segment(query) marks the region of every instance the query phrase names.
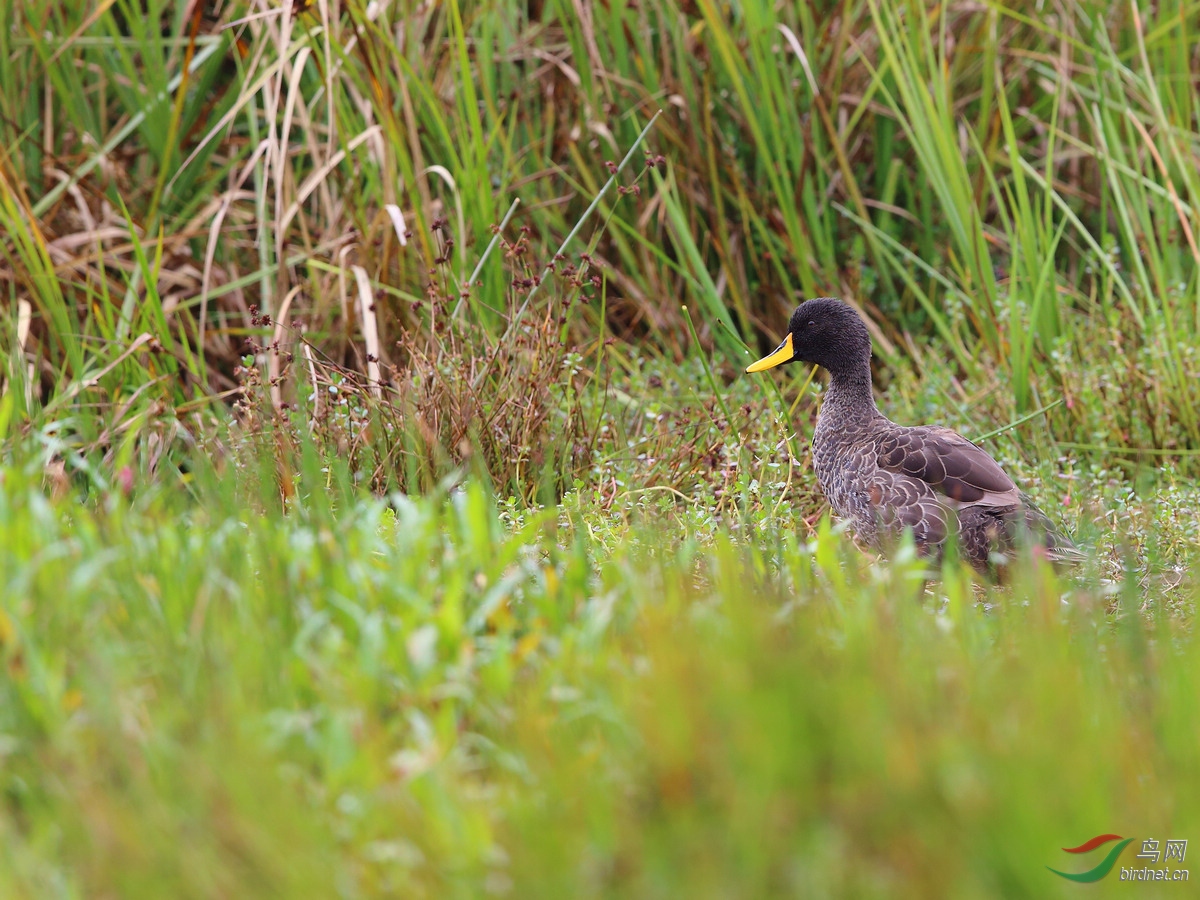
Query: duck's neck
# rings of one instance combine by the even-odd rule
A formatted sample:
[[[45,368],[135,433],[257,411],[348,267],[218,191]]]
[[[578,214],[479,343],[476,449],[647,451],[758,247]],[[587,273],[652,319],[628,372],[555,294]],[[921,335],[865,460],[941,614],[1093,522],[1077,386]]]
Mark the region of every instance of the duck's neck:
[[[844,433],[869,424],[881,415],[878,411],[873,397],[869,366],[831,372],[830,384],[822,404],[818,430],[830,430]]]
[[[869,367],[856,367],[852,369],[831,372],[830,385],[824,401],[824,405],[829,405],[868,410],[875,413],[876,409],[873,393]]]

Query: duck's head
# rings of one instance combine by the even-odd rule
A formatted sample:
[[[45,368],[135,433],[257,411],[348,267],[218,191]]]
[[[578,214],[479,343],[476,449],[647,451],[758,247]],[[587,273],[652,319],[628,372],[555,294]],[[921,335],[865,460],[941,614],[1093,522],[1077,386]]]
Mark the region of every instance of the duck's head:
[[[859,315],[851,306],[836,298],[818,298],[806,301],[793,312],[786,337],[775,351],[746,368],[746,372],[754,373],[792,362],[801,362],[818,365],[835,375],[870,369],[871,341],[868,330]]]

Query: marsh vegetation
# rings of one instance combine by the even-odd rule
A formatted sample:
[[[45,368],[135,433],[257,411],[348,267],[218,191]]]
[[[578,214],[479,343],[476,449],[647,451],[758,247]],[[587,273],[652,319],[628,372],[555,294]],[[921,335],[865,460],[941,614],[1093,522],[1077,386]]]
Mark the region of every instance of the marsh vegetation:
[[[1080,888],[1045,871],[1072,865],[1060,849],[1105,832],[1165,839],[1200,834],[1194,563],[1200,502],[1200,165],[1200,8],[1190,3],[848,1],[806,4],[693,0],[204,3],[0,1],[0,894],[16,897],[734,896],[1053,896]],[[1034,567],[994,589],[952,565],[918,602],[921,561],[864,556],[827,517],[807,452],[822,386],[809,370],[742,378],[746,363],[777,343],[798,300],[828,294],[856,303],[872,327],[880,407],[897,422],[941,422],[980,442],[1089,554],[1074,577]]]

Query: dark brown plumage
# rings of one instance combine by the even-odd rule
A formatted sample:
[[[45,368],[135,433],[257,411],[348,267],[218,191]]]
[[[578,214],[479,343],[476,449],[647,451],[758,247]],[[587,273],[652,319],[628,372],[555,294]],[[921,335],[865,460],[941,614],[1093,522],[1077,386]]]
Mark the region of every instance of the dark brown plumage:
[[[949,537],[956,538],[961,555],[983,574],[998,578],[1006,559],[1023,543],[1040,547],[1053,562],[1075,562],[1081,554],[1018,489],[1013,481],[983,449],[949,429],[937,426],[905,427],[892,422],[878,411],[872,394],[870,370],[871,343],[869,333],[856,311],[838,299],[822,298],[807,301],[793,312],[787,336],[778,349],[746,370],[753,372],[792,362],[818,364],[830,373],[831,381],[819,414],[812,444],[814,468],[819,484],[835,513],[851,522],[861,543],[882,549],[910,528],[920,553],[940,560]]]

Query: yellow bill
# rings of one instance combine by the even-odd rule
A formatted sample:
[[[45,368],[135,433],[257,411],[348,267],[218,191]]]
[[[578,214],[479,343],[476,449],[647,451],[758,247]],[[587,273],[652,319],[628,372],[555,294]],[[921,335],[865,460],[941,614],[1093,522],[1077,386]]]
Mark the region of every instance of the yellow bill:
[[[789,333],[777,349],[767,356],[755,362],[746,368],[746,373],[753,373],[767,370],[793,360],[794,356],[791,333]]]

